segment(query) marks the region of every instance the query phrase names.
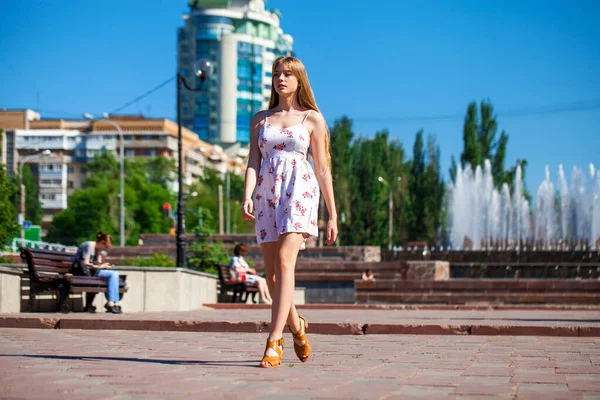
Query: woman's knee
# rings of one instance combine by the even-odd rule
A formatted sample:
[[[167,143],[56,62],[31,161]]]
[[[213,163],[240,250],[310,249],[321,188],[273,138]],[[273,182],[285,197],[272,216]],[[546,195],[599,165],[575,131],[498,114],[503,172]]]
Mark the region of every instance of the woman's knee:
[[[109,273],[109,279],[112,280],[118,280],[119,278],[119,273],[115,271],[108,271]]]
[[[295,269],[295,264],[294,260],[290,259],[290,257],[284,256],[283,255],[278,258],[278,264],[281,269],[282,272],[291,272],[293,273]]]

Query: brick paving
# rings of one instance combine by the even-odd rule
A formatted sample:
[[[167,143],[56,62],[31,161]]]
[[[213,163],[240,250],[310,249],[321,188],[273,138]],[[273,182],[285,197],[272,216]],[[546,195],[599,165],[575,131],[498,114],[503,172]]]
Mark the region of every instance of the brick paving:
[[[536,399],[600,399],[600,338],[588,337],[390,335],[309,335],[314,352],[309,363],[300,363],[295,357],[289,333],[282,368],[266,370],[257,367],[266,337],[264,333],[218,333],[4,328],[0,330],[0,399],[169,399],[174,398],[233,399],[245,398],[278,399],[476,399],[498,398]]]

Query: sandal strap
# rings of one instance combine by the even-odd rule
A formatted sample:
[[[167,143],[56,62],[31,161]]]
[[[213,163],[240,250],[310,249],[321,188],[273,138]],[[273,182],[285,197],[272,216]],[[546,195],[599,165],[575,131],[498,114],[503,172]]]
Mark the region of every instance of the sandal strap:
[[[274,350],[279,356],[279,358],[281,358],[283,353],[284,341],[283,337],[279,339],[270,341],[268,339],[266,349],[270,348]],[[274,356],[269,356],[272,357],[276,357]]]
[[[306,337],[306,331],[308,327],[308,323],[305,318],[301,315],[298,315],[299,319],[303,320],[303,324],[301,321],[301,329],[297,330],[299,331],[295,333],[291,330],[290,326],[290,331],[295,339],[300,340],[307,340]],[[302,324],[304,328],[304,333],[300,334],[299,333],[302,328]]]
[[[271,356],[263,356],[261,362],[265,362],[269,363],[271,367],[275,367],[280,365],[281,363],[281,357]]]

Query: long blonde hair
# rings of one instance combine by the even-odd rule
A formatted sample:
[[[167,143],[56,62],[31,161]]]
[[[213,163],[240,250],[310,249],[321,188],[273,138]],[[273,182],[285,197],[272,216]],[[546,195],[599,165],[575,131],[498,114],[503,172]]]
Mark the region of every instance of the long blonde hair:
[[[306,69],[302,62],[297,58],[287,56],[289,57],[278,57],[274,62],[272,68],[272,75],[274,79],[277,70],[281,64],[289,68],[297,79],[299,84],[299,88],[296,93],[297,101],[301,108],[313,110],[320,113],[316,103],[315,99],[307,74]],[[279,102],[279,95],[275,90],[275,85],[272,81],[271,90],[271,94],[268,109],[272,109],[278,106]],[[326,158],[328,167],[331,167],[330,140],[329,131],[325,132]]]

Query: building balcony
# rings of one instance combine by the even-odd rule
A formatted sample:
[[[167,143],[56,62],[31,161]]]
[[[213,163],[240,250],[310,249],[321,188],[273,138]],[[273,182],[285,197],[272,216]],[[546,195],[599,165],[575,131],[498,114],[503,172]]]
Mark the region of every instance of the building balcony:
[[[62,209],[66,209],[67,207],[67,203],[66,199],[62,200],[40,200],[42,210],[43,209],[57,209],[55,210]]]

